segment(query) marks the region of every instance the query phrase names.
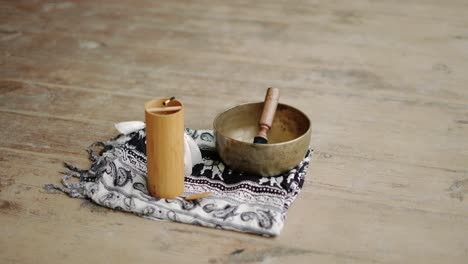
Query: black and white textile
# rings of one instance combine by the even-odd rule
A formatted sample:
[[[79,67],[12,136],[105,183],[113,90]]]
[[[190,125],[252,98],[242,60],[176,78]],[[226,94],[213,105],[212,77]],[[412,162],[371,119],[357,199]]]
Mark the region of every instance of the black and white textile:
[[[297,196],[303,185],[312,152],[310,148],[302,162],[290,171],[274,177],[261,177],[239,173],[231,170],[222,163],[215,149],[214,137],[212,131],[186,129],[186,134],[192,137],[200,148],[204,162],[194,166],[191,175],[185,177],[185,189],[184,196],[210,191],[213,195],[197,200],[189,201],[180,197],[176,199],[157,199],[147,194],[146,181],[146,143],[145,129],[141,130],[125,135],[121,135],[109,141],[93,143],[88,151],[93,163],[89,170],[81,170],[68,164],[64,164],[69,170],[62,179],[63,187],[46,184],[45,189],[58,189],[76,198],[87,198],[102,206],[134,213],[143,217],[156,220],[167,220],[209,227],[253,233],[269,236],[274,236],[280,233],[284,225],[288,208]],[[68,182],[71,177],[78,177],[80,182]],[[92,150],[98,147],[103,147],[98,155]]]

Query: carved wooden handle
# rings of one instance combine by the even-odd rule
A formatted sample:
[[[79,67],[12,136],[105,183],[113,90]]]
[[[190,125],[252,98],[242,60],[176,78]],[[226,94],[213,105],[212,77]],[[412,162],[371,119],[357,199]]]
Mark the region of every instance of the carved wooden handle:
[[[279,90],[276,88],[268,88],[265,98],[262,113],[259,122],[259,131],[257,135],[257,137],[261,137],[265,139],[267,139],[267,134],[271,127],[274,119],[275,114],[279,99]]]

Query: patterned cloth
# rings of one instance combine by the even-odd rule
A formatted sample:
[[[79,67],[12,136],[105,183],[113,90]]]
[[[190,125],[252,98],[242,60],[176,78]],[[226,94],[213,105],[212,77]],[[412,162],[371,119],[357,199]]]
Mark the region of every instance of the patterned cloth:
[[[81,170],[68,164],[64,164],[69,170],[62,179],[63,187],[46,184],[45,189],[58,189],[76,198],[87,198],[100,205],[111,208],[134,213],[140,216],[155,220],[169,220],[203,226],[259,234],[267,236],[275,236],[279,234],[283,227],[286,217],[287,210],[298,194],[303,185],[312,151],[309,149],[303,161],[290,171],[274,177],[261,177],[235,172],[224,165],[216,153],[213,131],[186,129],[186,133],[192,137],[200,148],[203,158],[203,163],[194,166],[191,176],[185,177],[185,191],[182,197],[174,199],[157,199],[148,194],[146,186],[146,142],[145,129],[126,135],[122,135],[105,142],[97,142],[91,145],[88,151],[93,162],[89,170]],[[200,199],[191,201],[185,200],[183,197],[204,192],[212,192],[210,196]],[[79,182],[67,182],[70,177],[79,177]],[[103,148],[98,155],[92,150],[99,146]]]

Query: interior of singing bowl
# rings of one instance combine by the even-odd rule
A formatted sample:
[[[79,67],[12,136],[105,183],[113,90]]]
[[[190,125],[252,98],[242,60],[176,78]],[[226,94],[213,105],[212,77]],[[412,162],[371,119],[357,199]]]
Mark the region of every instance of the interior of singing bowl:
[[[258,124],[263,106],[263,102],[251,103],[235,106],[222,113],[216,118],[214,126],[218,133],[220,133],[224,136],[243,142],[252,143],[258,131]],[[292,140],[301,136],[307,132],[310,126],[310,122],[305,114],[291,106],[283,104],[278,104],[274,120],[271,128],[268,134],[268,144],[282,143]]]

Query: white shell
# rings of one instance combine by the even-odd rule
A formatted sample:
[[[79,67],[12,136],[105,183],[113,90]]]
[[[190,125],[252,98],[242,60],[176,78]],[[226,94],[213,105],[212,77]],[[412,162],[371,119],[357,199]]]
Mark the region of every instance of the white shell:
[[[121,133],[125,135],[126,135],[139,130],[145,128],[145,123],[140,121],[130,121],[126,122],[115,123],[115,128]]]

